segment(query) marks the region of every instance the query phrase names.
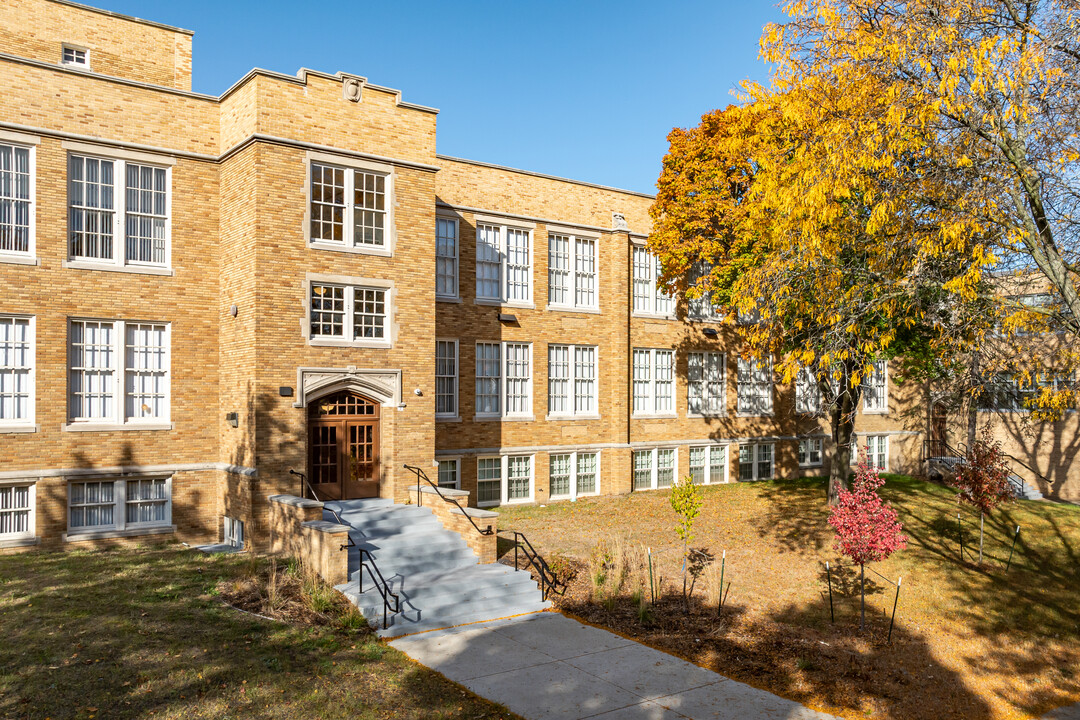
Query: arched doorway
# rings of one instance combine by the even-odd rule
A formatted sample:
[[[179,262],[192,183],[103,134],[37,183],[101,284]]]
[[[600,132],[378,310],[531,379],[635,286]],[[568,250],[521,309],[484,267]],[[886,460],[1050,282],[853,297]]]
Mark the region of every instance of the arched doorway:
[[[380,477],[379,454],[379,403],[349,391],[338,391],[309,404],[308,423],[309,445],[309,478],[319,500],[327,500],[378,497]]]

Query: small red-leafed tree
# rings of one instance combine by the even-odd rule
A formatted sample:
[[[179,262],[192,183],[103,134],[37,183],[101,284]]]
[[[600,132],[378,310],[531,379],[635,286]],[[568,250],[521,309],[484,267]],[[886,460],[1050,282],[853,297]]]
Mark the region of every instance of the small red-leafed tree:
[[[1009,477],[1011,473],[1009,464],[999,442],[995,441],[989,428],[984,428],[982,435],[969,449],[956,477],[950,484],[959,491],[958,500],[980,510],[980,520],[979,564],[982,565],[983,555],[984,518],[1001,504],[1013,500],[1014,496]]]
[[[861,618],[860,629],[865,626],[865,564],[886,559],[894,552],[905,548],[907,539],[902,533],[902,526],[894,509],[888,506],[878,494],[878,490],[884,483],[877,470],[868,466],[864,455],[860,459],[851,490],[840,490],[838,503],[832,508],[828,522],[837,531],[836,546],[841,553],[860,565]]]

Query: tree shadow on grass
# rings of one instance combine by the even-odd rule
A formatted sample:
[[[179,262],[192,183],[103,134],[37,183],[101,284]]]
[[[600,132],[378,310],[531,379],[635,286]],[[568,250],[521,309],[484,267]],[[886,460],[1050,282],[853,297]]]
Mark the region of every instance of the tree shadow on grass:
[[[224,605],[214,594],[218,581],[241,576],[252,560],[239,556],[212,556],[171,548],[98,552],[36,553],[0,558],[0,606],[5,642],[0,645],[0,718],[145,718],[295,717],[350,718],[393,713],[395,717],[474,717],[483,713],[498,717],[498,708],[465,692],[375,641],[370,630],[350,631],[336,626],[296,627],[244,614]]]
[[[782,549],[794,552],[819,551],[827,547],[832,539],[833,533],[827,522],[828,514],[826,500],[827,478],[801,478],[803,479],[774,481],[763,487],[762,491],[768,498],[765,512],[754,520],[754,526],[760,536],[774,538]]]

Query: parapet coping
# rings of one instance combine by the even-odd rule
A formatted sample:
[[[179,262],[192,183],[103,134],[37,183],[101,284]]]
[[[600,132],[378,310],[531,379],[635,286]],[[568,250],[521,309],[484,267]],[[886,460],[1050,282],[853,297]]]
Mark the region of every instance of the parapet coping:
[[[348,525],[336,523],[324,520],[314,520],[301,523],[301,527],[311,529],[319,532],[331,534],[338,533],[347,533],[351,529]]]
[[[498,517],[499,513],[493,511],[476,508],[467,507],[465,508],[454,508],[450,510],[451,514],[460,514],[474,518],[493,519]]]
[[[655,200],[655,195],[579,180],[506,166],[488,162],[474,160],[436,153],[436,159],[446,160],[536,177],[588,187]]]
[[[194,35],[194,31],[153,21],[100,8],[90,6],[68,0],[50,0],[53,2],[83,10],[117,18],[135,22],[162,29],[189,35]]]
[[[320,501],[314,500],[286,494],[277,494],[269,497],[268,501],[272,503],[277,503],[305,509],[321,509],[325,505]]]
[[[436,489],[429,486],[424,486],[420,488],[420,492],[427,494],[440,494],[447,497],[460,498],[468,498],[470,494],[468,491],[451,488],[442,488]]]

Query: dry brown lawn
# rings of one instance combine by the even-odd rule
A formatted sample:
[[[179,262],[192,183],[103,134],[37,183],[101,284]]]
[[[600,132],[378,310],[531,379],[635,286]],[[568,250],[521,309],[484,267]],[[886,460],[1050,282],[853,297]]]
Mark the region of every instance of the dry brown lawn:
[[[691,614],[683,614],[680,547],[668,490],[501,511],[500,529],[521,530],[570,582],[568,592],[555,603],[565,612],[677,654],[727,676],[848,718],[1029,718],[1080,700],[1080,508],[1043,502],[1015,502],[986,520],[985,563],[977,567],[974,554],[960,559],[956,513],[961,512],[966,551],[978,542],[978,516],[957,505],[952,490],[903,476],[890,476],[882,495],[900,512],[909,547],[867,571],[867,631],[858,632],[858,573],[835,552],[821,479],[707,487],[692,546],[707,548],[716,558],[693,590]],[[720,556],[727,550],[725,585],[730,582],[723,610],[717,609]],[[886,641],[896,579],[903,576],[892,643]],[[836,621],[831,623],[824,562],[832,564]],[[645,548],[652,546],[657,600],[651,604]],[[1004,572],[1014,527],[1022,526],[1011,568]],[[504,543],[503,562],[514,562]]]

